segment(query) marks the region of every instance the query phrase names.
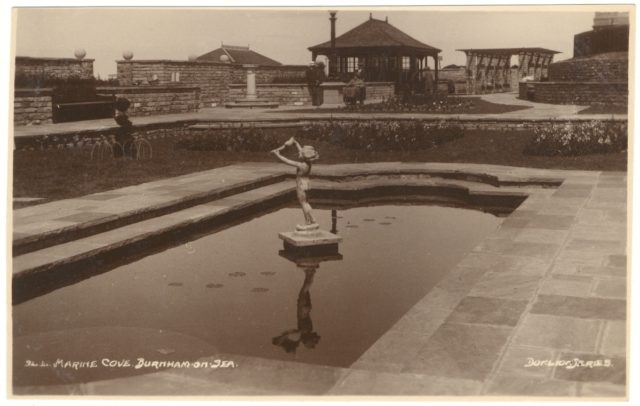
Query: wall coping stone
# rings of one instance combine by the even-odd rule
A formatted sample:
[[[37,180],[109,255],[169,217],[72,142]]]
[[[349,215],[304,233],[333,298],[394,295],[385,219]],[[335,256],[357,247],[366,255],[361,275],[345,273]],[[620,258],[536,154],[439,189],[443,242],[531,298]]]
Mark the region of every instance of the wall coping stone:
[[[604,82],[592,81],[529,81],[527,82],[519,82],[525,84],[533,84],[538,85],[540,84],[545,85],[550,84],[548,85],[553,85],[557,84],[564,85],[570,84],[571,85],[618,85],[624,85],[628,84],[628,81],[608,81]]]
[[[13,90],[15,96],[48,96],[53,94],[53,88],[17,88]]]
[[[129,64],[137,63],[146,64],[159,63],[183,65],[209,65],[228,66],[236,68],[242,67],[242,64],[234,63],[227,63],[212,61],[202,61],[194,60],[196,61],[180,60],[160,59],[138,60],[133,60],[116,60],[116,63]],[[283,68],[295,68],[301,70],[306,69],[308,65],[280,65],[276,66],[262,65],[258,65],[258,68],[263,69],[271,69],[275,70]]]
[[[178,85],[179,86],[171,85],[152,85],[148,86],[112,86],[96,87],[96,93],[156,93],[169,91],[178,92],[188,92],[193,91],[200,92],[200,86]]]
[[[21,61],[35,61],[33,62],[42,61],[65,62],[83,62],[87,61],[90,62],[94,62],[96,59],[84,58],[80,60],[76,58],[64,58],[44,57],[40,57],[20,56],[16,56],[15,59],[16,61],[20,60]]]

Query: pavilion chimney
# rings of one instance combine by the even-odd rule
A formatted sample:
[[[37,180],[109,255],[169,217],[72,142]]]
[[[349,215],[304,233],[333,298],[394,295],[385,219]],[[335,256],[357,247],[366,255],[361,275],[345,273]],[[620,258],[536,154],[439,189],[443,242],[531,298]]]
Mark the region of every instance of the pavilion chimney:
[[[336,66],[337,61],[335,45],[336,35],[335,27],[337,18],[336,17],[337,11],[330,11],[331,33],[331,53],[329,63],[329,76],[334,78],[337,71]]]

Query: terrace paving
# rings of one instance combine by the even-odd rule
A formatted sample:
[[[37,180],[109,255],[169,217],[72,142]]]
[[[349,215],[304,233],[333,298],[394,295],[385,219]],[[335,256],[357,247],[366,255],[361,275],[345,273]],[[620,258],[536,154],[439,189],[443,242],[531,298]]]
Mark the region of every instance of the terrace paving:
[[[448,184],[479,193],[525,193],[529,196],[500,226],[461,260],[448,274],[348,368],[311,365],[220,353],[210,359],[234,359],[239,367],[225,370],[173,369],[126,378],[71,385],[14,388],[15,394],[154,395],[212,396],[369,395],[580,397],[624,397],[626,392],[627,248],[626,173],[550,170],[467,164],[447,164],[373,163],[314,167],[315,187],[365,188],[377,183]],[[78,198],[14,210],[14,239],[45,234],[63,227],[78,226],[132,211],[138,213],[147,208],[206,193],[210,201],[175,210],[131,224],[18,256],[13,259],[14,273],[75,255],[86,255],[114,244],[213,216],[223,211],[293,191],[292,179],[279,178],[287,169],[279,164],[236,165]],[[542,179],[563,181],[557,189],[532,186],[514,187],[513,181],[529,182]],[[568,368],[566,362],[575,359],[607,362],[605,366]],[[229,195],[216,195],[214,191],[242,184]],[[279,182],[246,186],[267,177]],[[472,179],[450,179],[465,172],[474,175]],[[545,361],[545,365],[528,366],[528,360]],[[409,176],[419,174],[439,174],[437,178]]]
[[[298,121],[348,117],[352,118],[367,119],[415,118],[432,119],[486,120],[497,119],[508,121],[529,121],[559,119],[584,120],[599,120],[615,118],[626,118],[626,115],[597,114],[579,115],[579,111],[587,108],[587,106],[561,105],[535,103],[518,99],[516,93],[497,93],[499,94],[474,95],[492,103],[512,105],[524,105],[532,108],[524,110],[498,114],[474,114],[376,113],[357,114],[351,113],[322,113],[323,110],[334,109],[340,105],[323,105],[314,113],[301,113],[297,110],[308,110],[310,106],[283,106],[277,109],[240,109],[208,108],[192,113],[173,114],[133,117],[133,121],[136,126],[141,126],[157,124],[182,123],[232,122],[257,121],[263,122]],[[71,133],[92,132],[99,132],[117,128],[114,119],[104,119],[76,122],[14,127],[14,137],[28,137]]]

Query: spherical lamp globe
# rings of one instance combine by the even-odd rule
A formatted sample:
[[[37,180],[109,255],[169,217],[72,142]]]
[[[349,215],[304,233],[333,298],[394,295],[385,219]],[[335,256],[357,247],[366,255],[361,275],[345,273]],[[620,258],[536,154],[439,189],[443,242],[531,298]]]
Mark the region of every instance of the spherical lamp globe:
[[[222,63],[229,63],[230,61],[229,56],[225,54],[224,54],[219,57],[221,58],[219,58]]]
[[[124,51],[122,55],[125,60],[131,60],[133,57],[133,52],[131,51]]]
[[[74,50],[74,56],[77,58],[75,59],[81,60],[86,56],[86,52],[85,49],[81,48],[78,48]]]

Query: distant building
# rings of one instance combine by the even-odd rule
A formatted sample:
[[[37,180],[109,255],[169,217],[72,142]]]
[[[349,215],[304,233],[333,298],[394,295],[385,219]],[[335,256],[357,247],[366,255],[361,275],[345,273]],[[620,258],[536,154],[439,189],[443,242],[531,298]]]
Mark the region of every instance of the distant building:
[[[520,48],[458,49],[466,54],[467,93],[474,94],[506,92],[518,89],[518,81],[528,78],[535,80],[546,80],[549,68],[554,56],[559,51],[536,47],[522,47]],[[511,65],[511,58],[516,54],[518,58],[518,68],[514,70]]]
[[[196,61],[205,62],[216,62],[227,61],[233,64],[250,64],[264,66],[282,66],[283,64],[259,53],[251,50],[249,46],[242,46],[224,45],[224,44],[219,48],[211,51],[196,58]]]
[[[546,103],[588,105],[598,104],[617,105],[626,105],[628,100],[628,75],[629,13],[599,13],[595,13],[593,30],[574,35],[574,53],[573,58],[550,64],[547,82],[530,82],[520,86],[520,97],[535,101]]]
[[[331,32],[332,38],[328,41],[308,48],[312,53],[313,61],[319,54],[329,57],[329,71],[331,76],[344,81],[350,79],[358,69],[362,69],[364,80],[371,82],[394,82],[397,88],[410,88],[417,91],[424,90],[424,76],[427,69],[427,58],[431,57],[434,61],[433,79],[437,82],[438,74],[438,55],[442,50],[416,40],[389,23],[387,19],[381,20],[372,18],[339,36],[335,38],[335,24],[336,18],[334,12],[330,19],[332,27]]]

